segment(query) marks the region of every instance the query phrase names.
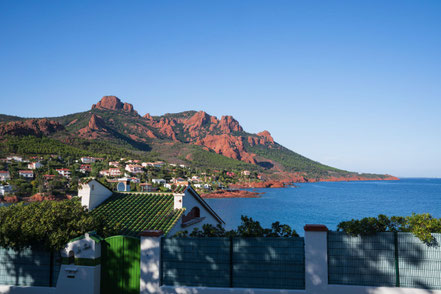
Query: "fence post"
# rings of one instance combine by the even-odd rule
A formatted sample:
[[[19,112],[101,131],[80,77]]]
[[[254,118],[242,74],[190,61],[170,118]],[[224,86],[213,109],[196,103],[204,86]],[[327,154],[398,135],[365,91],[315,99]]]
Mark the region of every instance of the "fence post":
[[[322,225],[304,225],[305,235],[305,289],[308,294],[317,294],[326,293],[326,289],[328,285],[328,273],[327,250],[327,234],[328,230],[326,226]]]
[[[398,233],[396,232],[394,232],[394,241],[395,259],[395,265],[396,283],[396,287],[400,287],[400,281],[399,264],[399,260],[398,243]]]
[[[161,263],[162,265],[161,247],[163,231],[159,230],[147,230],[140,234],[141,239],[140,268],[141,271],[140,276],[140,293],[159,293],[159,289],[161,285],[162,279],[162,274]]]
[[[233,239],[234,238],[230,237],[230,242],[229,261],[230,265],[229,263],[230,269],[229,267],[230,273],[230,286],[232,289],[233,285]]]
[[[101,238],[93,234],[86,233],[86,234],[69,242],[63,250],[61,250],[62,263],[58,277],[56,288],[56,294],[75,294],[79,293],[84,294],[100,294],[101,260]],[[74,258],[71,260],[75,263],[70,263],[71,259],[69,258],[73,254]]]
[[[50,262],[49,271],[50,269],[49,276],[49,287],[52,287],[53,285],[53,281],[54,265],[54,253],[52,249],[50,252]]]

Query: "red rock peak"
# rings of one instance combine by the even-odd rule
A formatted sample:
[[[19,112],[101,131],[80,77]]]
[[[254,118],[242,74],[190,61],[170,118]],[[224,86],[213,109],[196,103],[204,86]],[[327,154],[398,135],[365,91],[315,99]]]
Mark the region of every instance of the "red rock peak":
[[[100,109],[117,110],[121,110],[132,113],[132,112],[137,113],[134,109],[132,104],[126,103],[122,103],[120,99],[118,97],[114,96],[103,96],[101,100],[96,104],[92,105],[92,109]]]
[[[274,140],[269,131],[265,130],[264,131],[257,134],[259,137],[263,137],[265,142],[274,143]]]

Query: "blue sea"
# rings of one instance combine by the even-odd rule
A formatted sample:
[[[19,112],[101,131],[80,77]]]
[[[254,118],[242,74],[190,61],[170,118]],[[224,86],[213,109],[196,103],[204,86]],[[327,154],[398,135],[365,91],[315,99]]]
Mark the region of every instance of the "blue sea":
[[[289,225],[297,231],[300,235],[304,235],[303,226],[307,224],[325,224],[330,230],[335,230],[338,223],[342,221],[377,215],[380,214],[404,216],[414,213],[429,213],[438,218],[441,218],[441,179],[421,178],[407,178],[396,181],[377,181],[314,183],[295,184],[298,187],[256,189],[251,191],[263,192],[262,197],[256,198],[207,199],[206,200],[225,221],[227,229],[235,229],[240,223],[240,216],[245,215],[257,220],[265,227],[270,227],[271,223],[277,221]]]

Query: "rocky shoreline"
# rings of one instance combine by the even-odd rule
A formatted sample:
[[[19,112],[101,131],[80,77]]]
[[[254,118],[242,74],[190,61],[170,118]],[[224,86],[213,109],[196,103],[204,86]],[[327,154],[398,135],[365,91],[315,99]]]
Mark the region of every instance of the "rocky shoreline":
[[[252,191],[242,190],[217,190],[219,191],[214,191],[210,193],[202,194],[201,197],[206,198],[260,198],[261,193]]]
[[[295,177],[291,177],[287,179],[281,180],[268,180],[260,182],[256,182],[240,183],[232,184],[228,187],[237,189],[258,188],[283,188],[287,186],[293,185],[296,183],[303,183],[326,182],[338,182],[361,181],[382,181],[399,180],[399,178],[393,176],[379,177],[372,177],[354,176],[349,177],[341,177],[319,178],[317,179],[313,178]]]

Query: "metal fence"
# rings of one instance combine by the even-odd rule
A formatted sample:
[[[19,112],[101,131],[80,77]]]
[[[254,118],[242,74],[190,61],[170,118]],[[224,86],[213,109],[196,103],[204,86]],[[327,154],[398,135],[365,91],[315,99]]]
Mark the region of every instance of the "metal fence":
[[[441,289],[441,248],[439,244],[430,246],[424,243],[410,233],[377,233],[377,235],[352,237],[340,232],[328,232],[328,276],[329,284],[372,286],[406,287],[430,289]],[[433,234],[437,241],[441,242],[441,234]]]
[[[20,251],[15,251],[11,249],[0,248],[0,284],[3,285],[28,286],[43,286],[50,287],[55,286],[60,268],[60,259],[56,257],[54,253],[43,251],[29,249],[25,249]]]
[[[282,289],[305,289],[304,238],[163,238],[161,248],[161,270],[162,284],[176,286],[196,286]]]

